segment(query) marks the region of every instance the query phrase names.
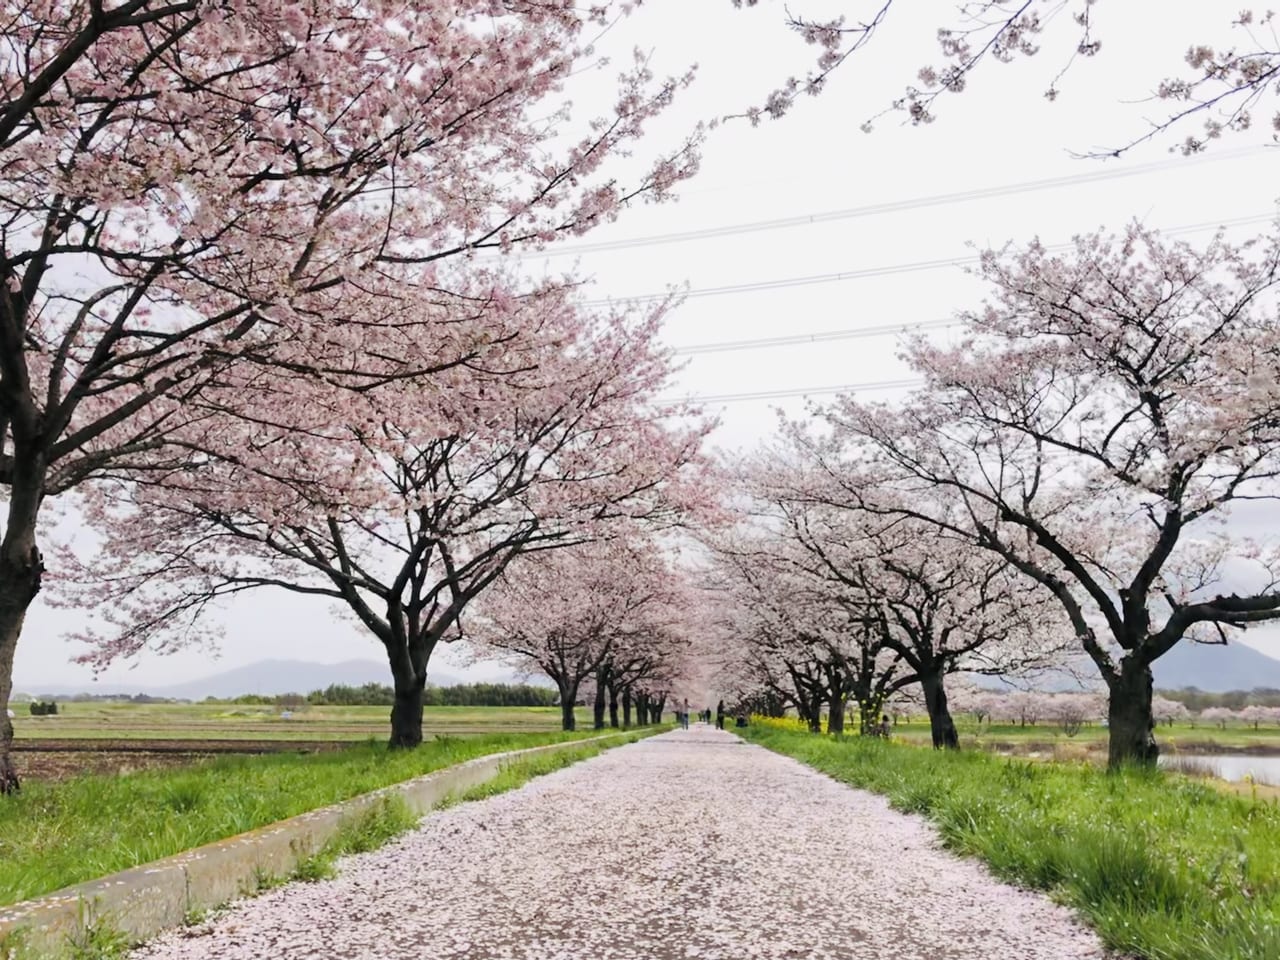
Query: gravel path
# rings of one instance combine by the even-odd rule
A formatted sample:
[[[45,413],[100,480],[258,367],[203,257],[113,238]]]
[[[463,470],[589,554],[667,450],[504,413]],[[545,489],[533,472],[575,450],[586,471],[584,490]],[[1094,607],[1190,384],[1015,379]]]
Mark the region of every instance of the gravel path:
[[[844,958],[854,960],[1097,960],[1106,956],[1095,937],[1044,897],[1000,884],[975,863],[943,852],[924,820],[892,812],[882,798],[846,787],[797,763],[702,725],[615,749],[514,791],[429,816],[419,829],[379,850],[342,861],[338,879],[310,884],[293,884],[241,903],[208,924],[167,935],[134,954],[135,958],[446,960],[450,958],[527,958],[531,960],[679,960],[721,958]]]

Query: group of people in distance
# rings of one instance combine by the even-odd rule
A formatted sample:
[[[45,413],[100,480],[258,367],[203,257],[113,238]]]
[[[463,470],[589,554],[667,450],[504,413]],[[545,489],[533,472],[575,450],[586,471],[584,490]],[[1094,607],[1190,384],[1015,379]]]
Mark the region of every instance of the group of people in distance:
[[[677,721],[683,729],[689,729],[690,717],[689,701],[685,699],[677,706],[676,713]],[[715,722],[717,729],[724,729],[726,712],[725,701],[721,699],[714,710]],[[713,710],[709,707],[704,710],[699,711],[699,722],[710,724],[712,720]],[[741,727],[747,726],[745,714],[740,714],[737,720],[737,725]]]

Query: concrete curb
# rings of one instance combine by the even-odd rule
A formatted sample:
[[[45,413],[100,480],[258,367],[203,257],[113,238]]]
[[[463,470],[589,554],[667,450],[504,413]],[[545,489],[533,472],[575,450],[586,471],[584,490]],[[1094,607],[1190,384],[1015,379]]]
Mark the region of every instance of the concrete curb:
[[[386,797],[399,796],[414,814],[426,815],[448,797],[489,781],[513,760],[633,736],[638,730],[483,756],[173,856],[0,909],[0,958],[10,958],[10,950],[20,948],[19,956],[57,956],[74,942],[82,942],[97,924],[122,933],[134,943],[186,922],[190,915],[256,892],[264,878],[289,877],[300,862],[321,850],[347,820],[357,817]]]

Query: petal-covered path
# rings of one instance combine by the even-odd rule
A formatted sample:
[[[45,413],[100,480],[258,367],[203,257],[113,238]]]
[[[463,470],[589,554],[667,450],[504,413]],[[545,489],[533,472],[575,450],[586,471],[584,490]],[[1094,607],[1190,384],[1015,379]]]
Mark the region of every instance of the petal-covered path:
[[[1107,956],[1094,936],[1046,898],[997,883],[977,863],[944,853],[924,821],[892,812],[882,798],[846,787],[793,761],[699,724],[619,748],[505,794],[431,815],[414,832],[372,853],[343,860],[336,880],[288,885],[238,905],[208,924],[162,937],[134,955],[145,958],[444,960],[451,958],[684,960],[688,958],[839,958],[887,960],[1074,960]]]

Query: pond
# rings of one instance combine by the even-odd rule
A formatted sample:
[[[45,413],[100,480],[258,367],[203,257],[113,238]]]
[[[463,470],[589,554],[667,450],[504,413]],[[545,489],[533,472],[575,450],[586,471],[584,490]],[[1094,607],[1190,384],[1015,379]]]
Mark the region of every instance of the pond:
[[[1172,769],[1182,768],[1194,773],[1207,773],[1229,781],[1240,781],[1251,774],[1258,783],[1280,785],[1280,756],[1263,756],[1240,754],[1202,754],[1181,753],[1174,755],[1160,755],[1159,764]]]

